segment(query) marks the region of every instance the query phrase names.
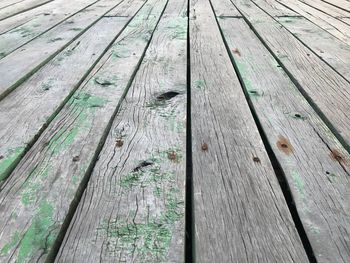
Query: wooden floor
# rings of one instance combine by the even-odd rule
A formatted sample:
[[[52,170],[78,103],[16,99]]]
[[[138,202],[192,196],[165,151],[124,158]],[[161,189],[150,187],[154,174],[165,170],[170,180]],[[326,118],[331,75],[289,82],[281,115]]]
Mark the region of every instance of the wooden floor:
[[[0,262],[228,262],[350,262],[350,0],[11,0],[0,0]]]

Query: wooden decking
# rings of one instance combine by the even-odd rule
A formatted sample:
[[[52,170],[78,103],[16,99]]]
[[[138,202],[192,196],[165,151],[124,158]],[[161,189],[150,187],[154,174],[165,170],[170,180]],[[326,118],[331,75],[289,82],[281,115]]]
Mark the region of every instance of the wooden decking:
[[[350,0],[14,0],[0,0],[0,262],[248,262],[350,262]]]

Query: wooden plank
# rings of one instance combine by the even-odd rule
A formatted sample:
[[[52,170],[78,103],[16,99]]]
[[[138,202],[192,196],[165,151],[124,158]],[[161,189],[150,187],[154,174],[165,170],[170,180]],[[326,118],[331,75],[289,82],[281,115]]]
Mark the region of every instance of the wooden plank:
[[[241,15],[236,8],[235,8],[230,0],[212,0],[211,3],[213,7],[213,8],[218,16],[225,16],[236,17],[240,17]]]
[[[101,0],[84,11],[77,14],[56,27],[37,38],[18,50],[0,60],[0,72],[4,72],[0,81],[0,99],[4,97],[35,72],[58,53],[66,47],[92,25],[98,21],[101,17],[120,3],[119,0],[117,1]],[[87,11],[90,15],[85,15]]]
[[[184,208],[186,161],[186,68],[187,1],[176,0],[169,3],[153,37],[142,64],[116,117],[92,174],[89,183],[70,226],[55,262],[184,262],[184,241],[185,231]]]
[[[0,182],[7,178],[7,177],[16,164],[55,115],[64,104],[67,97],[72,94],[77,87],[87,71],[88,72],[108,46],[115,38],[125,25],[130,19],[120,19],[114,28],[109,28],[109,21],[104,19],[102,23],[98,22],[53,59],[2,101],[0,103],[0,112],[3,112],[0,117],[0,152],[1,159],[0,162]],[[130,2],[124,2],[116,8],[123,10],[128,6],[133,6],[135,13],[144,2],[141,0]]]
[[[349,15],[349,12],[343,10],[339,8],[333,6],[326,3],[321,0],[312,0],[314,1],[306,0],[298,0],[314,8],[331,16],[335,18],[341,17],[345,17]]]
[[[350,26],[339,20],[328,15],[309,6],[301,2],[288,0],[276,0],[279,2],[287,6],[296,12],[313,22],[339,39],[348,44],[350,44]]]
[[[247,5],[239,0],[232,0],[237,8],[242,12],[247,20],[254,30],[269,48],[279,62],[290,74],[298,85],[303,94],[322,117],[345,147],[349,151],[350,135],[350,116],[346,113],[350,112],[350,83],[347,81],[312,52],[276,21],[272,18],[253,5]]]
[[[25,0],[27,1],[20,2],[3,9],[0,10],[0,20],[4,20],[5,19],[15,15],[19,13],[22,13],[35,8],[46,4],[53,1],[54,0]]]
[[[304,18],[286,17],[281,17],[276,19],[282,24],[300,40],[317,54],[321,58],[325,61],[344,77],[350,82],[350,46],[344,43],[326,31],[317,26],[308,20]]]
[[[307,258],[276,177],[241,87],[223,42],[208,0],[191,1],[190,26],[191,111],[193,155],[193,179],[195,230],[195,253],[197,262],[308,262]]]
[[[337,7],[347,11],[350,12],[350,2],[346,0],[321,0],[324,2]]]
[[[318,262],[350,262],[350,256],[348,244],[350,236],[350,156],[291,81],[277,62],[259,40],[243,19],[219,19],[219,22],[237,68],[245,85],[245,90],[248,96],[269,143],[280,164],[289,184],[299,216],[312,246],[312,250]],[[287,148],[280,147],[283,141],[288,142]],[[232,51],[239,50],[239,54]]]
[[[255,3],[261,8],[266,11],[272,16],[276,17],[285,16],[299,16],[299,14],[284,6],[278,2],[274,0],[251,0]]]
[[[117,39],[109,52],[105,55],[44,132],[0,189],[0,207],[2,216],[0,220],[0,262],[7,262],[13,259],[20,262],[37,261],[45,261],[52,262],[56,253],[53,248],[60,243],[70,219],[69,215],[73,213],[87,181],[91,170],[102,146],[114,115],[124,91],[137,68],[144,51],[165,5],[166,1],[152,1],[144,5],[141,11]],[[95,79],[113,82],[112,85],[100,84]],[[105,19],[112,21],[122,19],[110,17]],[[119,67],[110,67],[117,63]]]
[[[0,3],[0,9],[3,9],[7,7],[23,1],[25,0],[2,0]]]
[[[98,1],[92,0],[76,0],[73,6],[69,4],[62,5],[62,1],[54,1],[51,5],[53,9],[52,13],[48,13],[45,15],[39,16],[34,18],[20,26],[1,35],[0,42],[0,59],[27,43],[31,40],[35,38],[63,22],[70,17],[83,10],[89,6]]]

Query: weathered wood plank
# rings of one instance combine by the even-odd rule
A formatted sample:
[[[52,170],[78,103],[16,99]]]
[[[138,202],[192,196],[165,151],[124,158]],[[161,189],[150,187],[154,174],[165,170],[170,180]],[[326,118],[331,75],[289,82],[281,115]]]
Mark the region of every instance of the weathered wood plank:
[[[89,183],[73,219],[57,258],[57,262],[184,262],[184,239],[185,233],[184,207],[186,163],[185,159],[186,153],[186,61],[187,1],[170,0],[168,5],[153,37],[142,64],[116,117],[90,179]]]
[[[313,22],[330,33],[344,42],[350,45],[350,26],[337,19],[334,18],[305,4],[301,2],[288,0],[276,0],[279,2],[287,6],[296,12]]]
[[[322,29],[308,20],[304,18],[292,17],[281,17],[276,19],[282,24],[300,40],[311,49],[320,57],[330,65],[338,72],[350,82],[350,46],[344,43],[326,31]]]
[[[67,46],[101,18],[105,14],[119,4],[123,0],[114,1],[102,0],[100,1],[81,12],[75,15],[61,24],[32,41],[20,49],[0,60],[0,72],[4,72],[0,81],[0,99],[6,96],[10,92],[41,67],[48,61]],[[87,11],[90,15],[85,15]]]
[[[53,1],[54,0],[25,0],[27,1],[19,2],[6,8],[0,10],[0,20],[3,20],[19,13],[22,13],[35,8],[46,4]]]
[[[236,17],[240,17],[241,15],[236,8],[235,8],[230,0],[214,0],[212,1],[211,1],[213,8],[218,16],[225,16]]]
[[[265,47],[242,19],[219,19],[222,30],[242,79],[251,104],[271,147],[281,166],[289,184],[298,213],[311,244],[317,262],[350,262],[349,242],[350,238],[350,156],[315,112]],[[233,51],[239,49],[239,54]],[[286,149],[281,145],[286,143]]]
[[[347,11],[350,12],[350,2],[346,0],[321,0],[324,2],[337,7]]]
[[[0,155],[2,158],[0,161],[0,182],[7,178],[9,174],[26,151],[34,142],[37,137],[64,104],[66,99],[77,87],[79,83],[99,58],[100,56],[123,28],[127,22],[132,18],[128,18],[121,19],[110,28],[109,20],[98,21],[96,24],[53,59],[19,87],[0,102],[0,112],[2,112],[0,119]],[[132,5],[135,13],[144,2],[134,0],[133,3],[128,2],[124,2],[116,8],[124,10],[128,6]]]
[[[20,26],[1,35],[0,42],[0,59],[4,57],[8,54],[40,35],[51,29],[57,25],[63,22],[71,16],[81,11],[82,11],[90,5],[98,1],[92,0],[76,0],[73,6],[69,3],[65,2],[57,1],[52,2],[52,12],[45,15],[39,16],[32,19],[26,23]]]
[[[64,233],[67,214],[73,212],[91,170],[104,141],[112,118],[125,88],[136,69],[158,19],[166,3],[166,0],[158,1],[151,0],[144,5],[140,14],[135,17],[119,37],[111,49],[101,60],[86,80],[51,123],[25,157],[18,165],[13,173],[0,189],[0,207],[2,216],[0,220],[0,262],[6,262],[15,259],[21,262],[53,260],[54,252],[52,248],[58,235]],[[113,81],[112,85],[105,85],[97,83],[95,78]],[[121,18],[108,17],[110,21]],[[117,63],[119,67],[109,67]]]
[[[329,3],[326,3],[321,0],[311,0],[313,1],[307,0],[298,0],[312,7],[329,15],[335,18],[349,16],[349,12],[346,11],[328,4]]]
[[[349,151],[350,135],[350,117],[348,113],[350,110],[350,84],[341,76],[313,53],[281,25],[254,5],[247,4],[245,1],[236,0],[232,0],[237,8],[242,12],[247,20],[254,30],[269,48],[279,62],[290,74],[295,82],[299,84],[298,88],[302,90],[303,94],[322,117],[345,147]]]
[[[2,0],[0,3],[0,9],[3,9],[9,6],[16,4],[16,3],[24,1],[25,0]]]
[[[299,16],[299,14],[284,6],[278,2],[274,0],[251,0],[255,3],[261,8],[266,11],[272,16],[276,17],[283,16]]]
[[[197,262],[307,262],[307,258],[276,177],[241,87],[223,42],[208,0],[191,1],[190,36],[191,64],[191,110],[193,154],[193,179],[195,230],[195,250]]]

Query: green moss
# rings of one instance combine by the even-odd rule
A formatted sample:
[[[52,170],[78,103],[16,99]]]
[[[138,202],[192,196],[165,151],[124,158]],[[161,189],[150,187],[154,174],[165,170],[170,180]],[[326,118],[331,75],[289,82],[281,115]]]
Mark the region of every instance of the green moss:
[[[17,262],[19,263],[27,261],[27,259],[40,252],[47,253],[48,248],[52,246],[57,234],[57,231],[52,231],[54,226],[53,215],[53,208],[51,204],[46,200],[42,201],[36,214],[34,217],[32,222],[22,239],[19,246],[19,250]]]
[[[5,179],[7,178],[9,171],[13,168],[16,163],[16,162],[24,152],[25,151],[25,147],[16,147],[18,148],[9,149],[4,155],[0,161],[0,182]]]

